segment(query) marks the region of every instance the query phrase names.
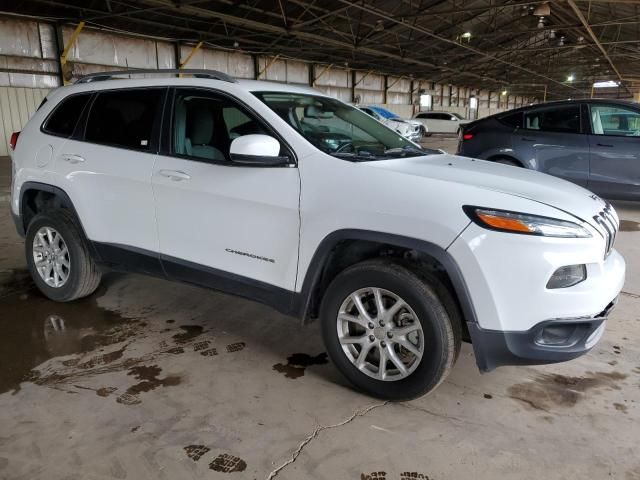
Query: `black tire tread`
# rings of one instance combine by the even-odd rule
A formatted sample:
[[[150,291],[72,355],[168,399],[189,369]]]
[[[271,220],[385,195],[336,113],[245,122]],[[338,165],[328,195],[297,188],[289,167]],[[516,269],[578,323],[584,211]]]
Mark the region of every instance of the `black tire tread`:
[[[37,214],[32,220],[30,225],[41,219],[53,220],[53,223],[58,222],[63,223],[66,228],[71,231],[71,238],[64,238],[67,243],[74,242],[80,251],[80,255],[75,255],[72,260],[74,269],[78,272],[78,281],[74,289],[69,292],[63,297],[54,299],[63,303],[73,301],[87,296],[93,293],[98,287],[100,283],[102,274],[99,268],[94,260],[82,230],[78,225],[73,214],[68,209],[47,210],[47,211]],[[28,255],[30,246],[26,245]]]
[[[375,392],[368,392],[378,397],[397,401],[408,400],[422,396],[434,390],[445,380],[453,367],[460,351],[461,339],[461,328],[459,317],[456,319],[457,306],[446,288],[436,276],[425,273],[418,274],[399,261],[386,258],[378,258],[361,262],[346,269],[337,276],[335,280],[346,275],[364,274],[374,269],[397,280],[405,283],[416,291],[429,305],[440,319],[446,319],[441,323],[444,330],[443,346],[440,359],[437,360],[438,369],[431,379],[421,385],[419,389],[415,389],[410,392],[398,391],[380,394]],[[321,318],[326,321],[326,313],[321,306]],[[331,284],[327,292],[331,291]]]

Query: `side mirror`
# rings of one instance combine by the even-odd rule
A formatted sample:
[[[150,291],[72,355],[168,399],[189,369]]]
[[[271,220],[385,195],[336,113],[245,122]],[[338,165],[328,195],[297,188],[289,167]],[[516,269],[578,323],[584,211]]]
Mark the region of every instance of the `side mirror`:
[[[279,166],[286,165],[291,163],[289,157],[279,155],[281,146],[279,141],[271,136],[260,134],[250,134],[241,136],[233,140],[230,146],[230,158],[235,163],[251,166]]]

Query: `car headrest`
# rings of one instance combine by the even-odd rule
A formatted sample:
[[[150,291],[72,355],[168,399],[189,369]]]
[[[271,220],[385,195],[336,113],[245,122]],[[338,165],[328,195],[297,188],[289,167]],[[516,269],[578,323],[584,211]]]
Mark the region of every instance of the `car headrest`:
[[[195,106],[190,116],[189,135],[192,145],[206,145],[210,143],[213,135],[214,121],[212,111],[204,107]]]

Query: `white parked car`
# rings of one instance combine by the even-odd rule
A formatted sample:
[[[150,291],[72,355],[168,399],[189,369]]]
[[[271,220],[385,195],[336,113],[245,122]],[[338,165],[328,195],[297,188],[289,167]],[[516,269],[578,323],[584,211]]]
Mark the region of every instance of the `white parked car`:
[[[461,125],[464,125],[471,122],[456,113],[446,112],[419,112],[414,117],[414,121],[418,121],[427,128],[430,133],[459,133]]]
[[[361,106],[360,109],[377,120],[395,131],[404,137],[414,142],[418,142],[425,136],[429,135],[429,131],[427,127],[420,122],[415,120],[403,119],[396,114],[382,107],[370,106]]]
[[[106,268],[118,268],[209,287],[262,302],[305,322],[320,319],[326,348],[335,366],[355,385],[374,396],[395,399],[413,398],[433,390],[448,375],[459,353],[462,340],[471,340],[479,368],[485,372],[501,365],[548,363],[572,359],[590,350],[602,336],[607,318],[625,281],[625,261],[613,247],[619,219],[611,206],[585,189],[539,172],[422,149],[357,109],[312,89],[285,84],[237,80],[217,72],[182,70],[183,77],[110,80],[119,74],[99,73],[52,92],[20,133],[13,135],[11,209],[18,231],[25,236],[27,262],[34,282],[48,298],[65,303],[94,293]]]

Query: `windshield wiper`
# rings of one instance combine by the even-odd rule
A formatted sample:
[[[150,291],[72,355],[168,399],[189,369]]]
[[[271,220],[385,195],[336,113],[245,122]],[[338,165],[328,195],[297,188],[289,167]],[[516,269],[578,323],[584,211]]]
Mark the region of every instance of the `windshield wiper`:
[[[384,155],[392,155],[401,154],[401,156],[405,156],[409,153],[414,153],[420,155],[428,155],[432,154],[439,153],[434,150],[417,148],[409,145],[405,145],[407,146],[391,148],[384,151]]]

